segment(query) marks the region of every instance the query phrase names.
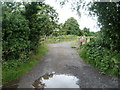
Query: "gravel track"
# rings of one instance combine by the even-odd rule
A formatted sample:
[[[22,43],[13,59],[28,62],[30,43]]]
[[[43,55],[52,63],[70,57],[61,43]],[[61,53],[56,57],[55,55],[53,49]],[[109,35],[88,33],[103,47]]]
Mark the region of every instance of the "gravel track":
[[[97,69],[96,69],[83,61],[79,56],[76,49],[71,48],[71,43],[73,42],[61,42],[63,43],[50,44],[48,45],[49,49],[48,53],[40,60],[38,64],[34,67],[27,73],[20,78],[18,85],[19,85],[18,88],[31,88],[34,81],[44,74],[54,72],[58,74],[67,74],[75,76],[80,79],[78,83],[81,88],[118,88],[118,79],[119,78],[108,75],[102,75],[98,72],[101,72]]]

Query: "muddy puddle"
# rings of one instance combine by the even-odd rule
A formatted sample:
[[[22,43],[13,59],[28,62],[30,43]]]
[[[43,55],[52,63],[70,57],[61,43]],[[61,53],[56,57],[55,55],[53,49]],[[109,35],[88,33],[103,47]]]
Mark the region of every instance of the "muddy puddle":
[[[79,88],[79,85],[77,84],[79,79],[74,76],[72,76],[64,74],[57,74],[53,73],[55,74],[51,73],[53,74],[46,74],[42,76],[33,83],[33,88]]]

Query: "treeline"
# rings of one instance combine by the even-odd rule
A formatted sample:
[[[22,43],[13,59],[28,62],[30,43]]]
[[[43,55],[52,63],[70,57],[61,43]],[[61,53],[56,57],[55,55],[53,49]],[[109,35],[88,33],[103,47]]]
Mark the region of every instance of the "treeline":
[[[14,60],[18,60],[23,62],[29,60],[29,55],[33,52],[35,52],[39,44],[41,36],[48,36],[52,33],[54,29],[58,27],[57,23],[58,19],[57,17],[58,15],[55,10],[51,6],[47,5],[43,2],[2,2],[2,37],[3,41],[2,43],[3,49],[2,53],[3,57],[2,56],[3,62],[5,61]]]
[[[59,34],[58,33],[61,35],[70,35],[83,36],[94,36],[95,34],[95,33],[90,31],[88,27],[87,29],[86,27],[82,29],[80,29],[80,26],[77,21],[74,17],[70,17],[70,18],[66,20],[64,24],[59,24],[59,32],[55,34]]]
[[[120,47],[120,38],[119,27],[120,9],[120,2],[94,2],[89,8],[90,12],[93,14],[98,16],[98,20],[100,27],[101,25],[101,29],[100,31],[96,33],[96,38],[95,38],[91,41],[83,46],[82,45],[82,50],[80,52],[80,56],[89,63],[98,68],[103,72],[101,73],[107,73],[119,76],[120,74]]]
[[[79,25],[77,21],[74,17],[72,17],[67,20],[65,22],[62,26],[61,32],[62,30],[63,34],[68,35],[79,35],[77,36],[82,35],[81,30],[80,31]]]

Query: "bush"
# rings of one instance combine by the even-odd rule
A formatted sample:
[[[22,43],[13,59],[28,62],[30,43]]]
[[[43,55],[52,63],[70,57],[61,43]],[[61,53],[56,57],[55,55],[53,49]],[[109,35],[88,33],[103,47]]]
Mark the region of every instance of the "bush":
[[[29,39],[28,41],[29,34],[29,30],[30,30],[28,26],[28,21],[21,15],[17,14],[13,14],[7,13],[8,14],[3,16],[3,22],[2,20],[3,24],[2,26],[3,30],[2,29],[3,37],[3,44],[2,42],[3,48],[3,60],[15,60],[22,59],[26,59],[27,55],[29,51]]]
[[[81,50],[80,51],[80,56],[87,62],[101,70],[103,73],[107,73],[115,75],[120,75],[120,68],[119,70],[120,62],[119,60],[120,56],[120,52],[118,51],[113,51],[108,49],[108,48],[101,46],[101,44],[95,41],[97,40],[95,38],[94,40],[88,43],[83,45]]]

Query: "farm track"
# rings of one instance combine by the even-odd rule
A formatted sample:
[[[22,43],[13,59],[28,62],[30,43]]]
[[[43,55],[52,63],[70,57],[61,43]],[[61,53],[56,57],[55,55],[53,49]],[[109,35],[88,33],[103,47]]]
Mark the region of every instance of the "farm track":
[[[49,49],[48,53],[40,60],[38,64],[34,67],[27,73],[21,77],[18,84],[18,88],[32,88],[32,85],[36,79],[37,79],[41,76],[47,74],[45,73],[50,73],[55,72],[57,74],[65,74],[72,75],[78,78],[79,79],[78,84],[80,88],[118,88],[118,79],[119,78],[108,75],[102,75],[99,73],[100,71],[89,65],[82,60],[79,56],[76,50],[70,47],[72,42],[61,42],[63,43],[50,44],[48,45]]]

